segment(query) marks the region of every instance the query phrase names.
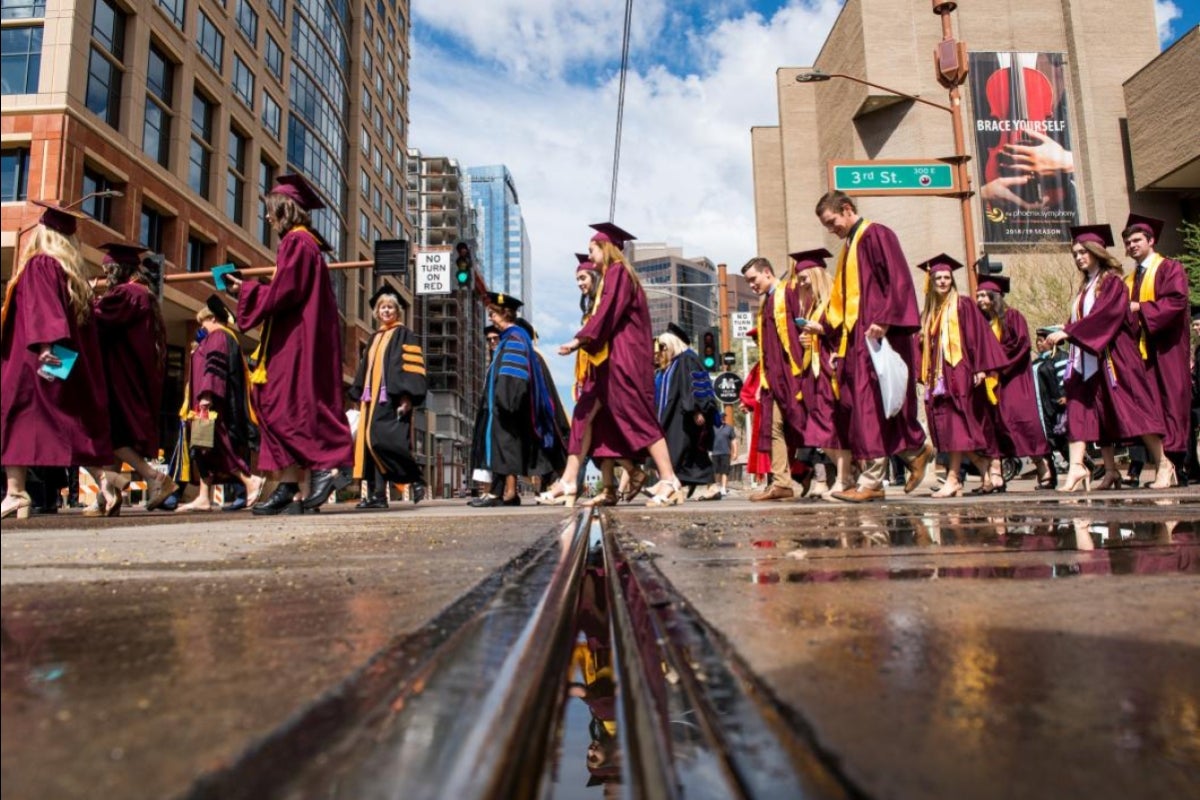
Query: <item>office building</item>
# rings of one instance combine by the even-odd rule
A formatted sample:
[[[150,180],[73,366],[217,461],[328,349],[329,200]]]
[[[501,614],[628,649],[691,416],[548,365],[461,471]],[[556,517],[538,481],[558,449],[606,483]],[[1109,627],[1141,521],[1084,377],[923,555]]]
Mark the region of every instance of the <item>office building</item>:
[[[714,263],[706,257],[683,258],[682,249],[661,243],[632,242],[627,248],[627,256],[638,275],[646,292],[653,330],[656,335],[666,331],[668,323],[674,323],[687,332],[696,347],[705,331],[714,330],[718,323],[717,269]]]
[[[494,291],[514,295],[523,301],[522,315],[530,319],[533,315],[533,300],[531,270],[531,249],[521,210],[515,180],[504,164],[469,168],[465,171],[470,178],[470,199],[476,211],[478,243],[478,261],[486,284]]]

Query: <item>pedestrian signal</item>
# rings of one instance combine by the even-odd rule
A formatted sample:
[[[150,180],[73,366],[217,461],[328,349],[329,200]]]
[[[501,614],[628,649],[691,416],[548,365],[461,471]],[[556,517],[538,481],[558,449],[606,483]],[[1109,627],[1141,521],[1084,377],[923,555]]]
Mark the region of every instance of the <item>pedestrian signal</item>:
[[[714,331],[707,331],[703,335],[702,359],[705,369],[711,372],[716,370],[718,363],[718,357]]]
[[[471,280],[472,258],[469,245],[465,242],[461,242],[456,246],[457,254],[455,278],[457,286],[461,287],[465,287],[469,285]]]

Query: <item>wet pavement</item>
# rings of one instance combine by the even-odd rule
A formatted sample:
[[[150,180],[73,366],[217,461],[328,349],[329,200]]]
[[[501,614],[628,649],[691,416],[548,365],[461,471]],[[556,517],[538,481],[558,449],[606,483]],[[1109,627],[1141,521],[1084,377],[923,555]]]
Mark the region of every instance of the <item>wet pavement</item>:
[[[811,730],[824,756],[857,791],[871,798],[1180,797],[1193,795],[1200,781],[1200,495],[1186,490],[1165,495],[1135,491],[1083,498],[1029,494],[949,501],[901,500],[858,506],[803,501],[783,504],[711,503],[673,517],[622,509],[613,515],[623,547],[644,553],[699,615],[716,628],[789,711],[797,728]]]

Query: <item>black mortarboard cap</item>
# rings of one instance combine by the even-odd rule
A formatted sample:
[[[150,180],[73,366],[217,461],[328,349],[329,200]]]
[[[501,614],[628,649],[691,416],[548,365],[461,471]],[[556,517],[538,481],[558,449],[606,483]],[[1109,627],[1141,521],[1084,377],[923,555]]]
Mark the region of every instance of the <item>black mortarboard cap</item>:
[[[1200,304],[1191,304],[1190,309],[1191,314],[1191,318],[1193,322],[1200,321]]]
[[[679,326],[673,322],[668,322],[667,327],[667,332],[677,337],[683,342],[685,346],[691,346],[691,340],[688,334]]]
[[[373,311],[381,298],[387,295],[390,295],[395,298],[398,306],[400,305],[399,294],[395,288],[389,285],[383,285],[373,293],[369,299],[369,306]]]
[[[991,274],[997,274],[1002,272],[1004,266],[998,261],[992,261],[988,254],[985,254],[975,262],[974,268],[978,276],[982,277]]]
[[[515,311],[520,309],[523,305],[522,301],[515,297],[504,293],[488,292],[488,300],[489,304],[503,308],[507,308]]]
[[[601,222],[589,226],[598,232],[592,237],[592,241],[608,241],[614,244],[619,249],[624,249],[625,243],[632,240],[636,240],[636,237],[621,228],[610,222]]]
[[[831,252],[824,248],[818,248],[816,249],[802,251],[790,254],[795,263],[794,270],[798,272],[811,268],[826,268],[825,259],[832,256]]]
[[[1104,247],[1110,247],[1114,245],[1113,233],[1110,225],[1106,224],[1096,225],[1074,226],[1069,229],[1074,242],[1094,241]]]
[[[918,268],[931,274],[940,271],[947,271],[952,272],[962,267],[963,264],[945,253],[941,253],[917,265]]]
[[[100,249],[107,253],[105,261],[133,266],[139,266],[141,261],[141,254],[147,251],[147,248],[139,244],[131,244],[124,242],[110,242],[101,245]]]
[[[1131,212],[1128,217],[1125,225],[1126,229],[1133,227],[1141,229],[1151,237],[1157,241],[1165,224],[1163,220],[1137,214]]]
[[[305,210],[313,210],[327,207],[316,191],[306,178],[301,175],[292,173],[278,176],[276,180],[276,185],[272,187],[271,192],[281,194],[290,198]]]
[[[216,320],[224,325],[228,325],[232,317],[227,307],[218,295],[212,294],[206,300],[206,304],[209,310],[213,313]]]
[[[39,220],[40,224],[65,236],[70,236],[75,234],[79,220],[85,219],[86,215],[81,212],[41,200],[31,200],[33,204],[45,209]]]

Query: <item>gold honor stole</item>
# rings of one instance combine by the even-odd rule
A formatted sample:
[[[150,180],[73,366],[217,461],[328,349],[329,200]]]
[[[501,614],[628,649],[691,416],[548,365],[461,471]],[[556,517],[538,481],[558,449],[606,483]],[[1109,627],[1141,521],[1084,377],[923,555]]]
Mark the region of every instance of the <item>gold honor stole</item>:
[[[1136,270],[1124,278],[1131,299],[1141,303],[1156,301],[1155,288],[1155,281],[1157,269],[1164,259],[1159,253],[1153,253],[1146,266],[1137,299],[1133,297],[1134,282],[1136,278]],[[1148,359],[1147,335],[1144,326],[1139,326],[1139,350],[1143,360]]]
[[[578,391],[591,373],[608,359],[610,352],[609,344],[605,343],[599,351],[593,354],[587,352],[581,347],[576,350],[575,380],[576,384],[576,399],[578,399]],[[584,323],[591,319],[596,314],[604,286],[604,276],[600,275],[597,286],[596,295],[597,301],[592,313],[587,316]]]
[[[984,382],[988,400],[993,405],[998,405],[999,400],[997,391],[999,383],[998,376],[990,375],[986,375]],[[997,341],[1002,341],[1003,333],[999,317],[995,317],[990,322],[990,326],[992,331],[996,337]]]
[[[788,326],[789,322],[786,301],[786,283],[783,279],[776,283],[774,291],[762,301],[757,319],[758,331],[758,346],[760,354],[765,352],[763,342],[763,310],[768,301],[772,301],[772,320],[792,374],[797,375],[802,372],[802,368],[797,362],[791,350],[790,339],[788,335]],[[766,389],[770,388],[766,369],[760,369],[760,387]],[[797,400],[802,399],[802,393],[798,391],[795,396]]]
[[[857,254],[857,247],[862,236],[871,223],[863,218],[856,232],[844,245],[839,260],[837,272],[825,316],[833,327],[842,326],[842,334],[838,351],[839,357],[845,357],[849,336],[858,321],[860,298],[860,278]]]
[[[251,356],[251,360],[255,362],[255,366],[250,375],[250,383],[258,385],[268,383],[266,359],[267,346],[270,335],[272,320],[267,320],[263,327],[263,333],[258,346]],[[297,226],[291,231],[299,231],[309,236],[320,248],[320,241],[306,226]]]
[[[942,364],[948,362],[952,367],[961,362],[963,355],[960,328],[957,307],[957,297],[952,294],[945,299],[927,329],[922,344],[922,381],[928,387],[933,385],[942,372]],[[938,339],[937,363],[936,372],[933,368],[935,359],[931,344],[935,331]]]

